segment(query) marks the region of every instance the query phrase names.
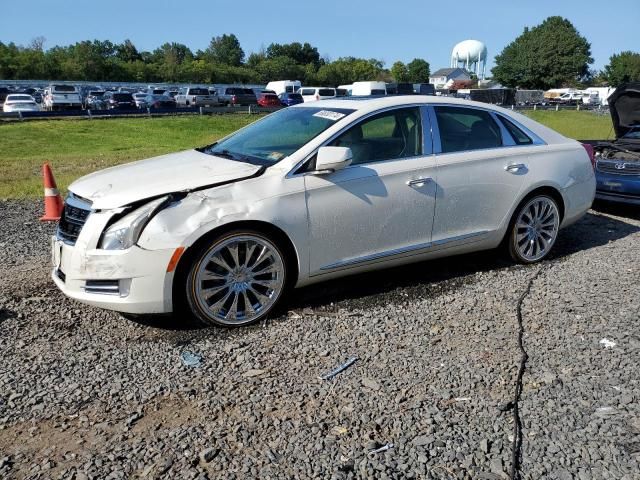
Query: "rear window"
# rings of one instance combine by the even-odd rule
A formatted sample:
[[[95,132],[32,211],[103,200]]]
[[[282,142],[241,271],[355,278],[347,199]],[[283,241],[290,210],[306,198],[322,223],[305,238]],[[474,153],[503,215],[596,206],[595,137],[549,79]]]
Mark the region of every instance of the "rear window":
[[[301,95],[314,95],[315,93],[315,89],[301,89],[300,92]]]
[[[226,90],[226,94],[229,95],[234,95],[240,93],[242,93],[238,91],[241,89],[233,88],[227,88]]]
[[[153,92],[153,94],[161,95],[165,93],[168,90],[164,89],[154,89]]]
[[[435,110],[440,136],[442,153],[493,148],[502,146],[502,137],[499,128],[489,113],[483,110],[459,107],[453,107],[437,106]]]
[[[335,96],[335,90],[333,89],[319,89],[319,95],[322,96]]]
[[[9,95],[7,98],[7,100],[14,101],[31,101],[33,100],[31,96],[27,95]]]
[[[53,87],[53,91],[58,92],[75,92],[76,90],[74,86],[66,85],[56,85]]]
[[[298,93],[289,93],[288,96],[291,99],[298,100],[302,100],[302,95],[301,95]]]
[[[371,91],[371,95],[384,95],[386,94],[385,90],[379,89],[372,89]]]
[[[498,114],[499,119],[503,124],[516,144],[517,145],[527,145],[533,143],[532,139],[528,136],[520,129],[510,121],[504,117]]]
[[[132,95],[127,93],[117,93],[113,95],[113,98],[118,101],[131,101],[132,99]]]
[[[241,89],[243,94],[255,95],[254,91],[253,90],[249,88],[244,88],[246,89]]]
[[[209,95],[209,91],[207,89],[201,88],[193,88],[189,89],[189,94],[192,95]]]

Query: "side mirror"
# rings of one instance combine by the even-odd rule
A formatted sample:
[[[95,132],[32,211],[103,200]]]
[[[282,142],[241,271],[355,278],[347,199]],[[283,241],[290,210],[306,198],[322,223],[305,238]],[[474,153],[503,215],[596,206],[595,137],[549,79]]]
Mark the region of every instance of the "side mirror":
[[[326,146],[319,148],[316,159],[316,168],[314,173],[317,174],[331,173],[344,168],[351,164],[353,155],[351,149],[347,147]]]

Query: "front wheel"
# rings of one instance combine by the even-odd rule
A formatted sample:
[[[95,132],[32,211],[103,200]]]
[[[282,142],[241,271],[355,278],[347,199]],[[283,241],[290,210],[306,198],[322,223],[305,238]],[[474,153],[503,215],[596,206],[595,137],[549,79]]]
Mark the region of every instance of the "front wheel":
[[[189,307],[197,318],[207,324],[228,327],[242,326],[257,322],[266,317],[276,306],[284,293],[287,282],[287,268],[284,254],[277,245],[260,232],[245,230],[237,230],[225,234],[199,250],[195,255],[186,281],[186,296]]]
[[[512,221],[508,242],[508,250],[512,259],[519,263],[528,264],[537,262],[545,258],[551,250],[557,238],[560,222],[560,215],[556,201],[548,195],[538,195],[526,201],[516,212]]]

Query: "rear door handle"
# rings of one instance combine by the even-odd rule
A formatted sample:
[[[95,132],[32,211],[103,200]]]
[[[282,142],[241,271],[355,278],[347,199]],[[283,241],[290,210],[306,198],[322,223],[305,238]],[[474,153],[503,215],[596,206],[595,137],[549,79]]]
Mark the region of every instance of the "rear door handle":
[[[429,177],[424,177],[426,178],[420,178],[407,181],[406,184],[411,187],[417,187],[424,186],[424,185],[433,180]]]
[[[518,164],[511,164],[504,166],[504,170],[510,173],[516,173],[527,168],[526,164],[520,163],[516,163]]]

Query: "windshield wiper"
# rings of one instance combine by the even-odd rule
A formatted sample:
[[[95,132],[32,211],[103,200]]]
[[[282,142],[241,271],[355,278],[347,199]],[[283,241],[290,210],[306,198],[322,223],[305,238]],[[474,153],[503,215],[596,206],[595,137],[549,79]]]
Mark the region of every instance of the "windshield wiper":
[[[209,150],[210,155],[220,156],[218,157],[228,158],[234,160],[238,160],[237,156],[228,150],[226,149],[225,149],[217,151],[215,150]]]

